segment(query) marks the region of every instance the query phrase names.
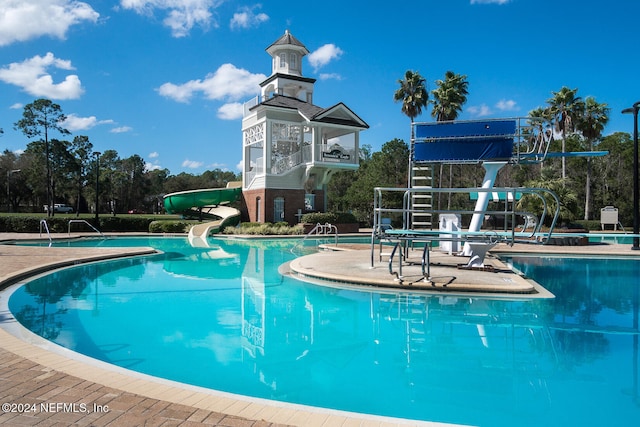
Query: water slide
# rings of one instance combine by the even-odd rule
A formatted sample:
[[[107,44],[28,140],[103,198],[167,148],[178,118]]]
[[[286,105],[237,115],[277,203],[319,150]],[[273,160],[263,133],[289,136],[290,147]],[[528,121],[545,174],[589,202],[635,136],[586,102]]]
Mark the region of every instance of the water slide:
[[[207,238],[210,234],[219,232],[223,227],[237,225],[240,220],[240,211],[227,205],[238,200],[241,194],[241,188],[235,187],[236,183],[229,183],[226,188],[201,189],[171,193],[164,196],[164,205],[167,212],[174,214],[181,214],[188,216],[215,218],[215,220],[195,225],[189,230],[189,240],[193,247],[208,247]]]

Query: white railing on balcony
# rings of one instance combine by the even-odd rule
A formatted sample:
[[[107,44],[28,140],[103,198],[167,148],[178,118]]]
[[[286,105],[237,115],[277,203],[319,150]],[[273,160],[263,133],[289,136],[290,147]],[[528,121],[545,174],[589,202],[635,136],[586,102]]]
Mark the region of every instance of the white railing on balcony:
[[[257,175],[262,175],[264,174],[264,170],[263,166],[264,162],[262,157],[256,159],[256,163],[250,170],[246,172],[246,177],[245,186],[249,186],[250,185]]]
[[[247,101],[243,104],[243,117],[245,117],[249,115],[250,111],[250,109],[254,107],[260,103],[261,101],[261,96],[257,96]]]
[[[281,174],[286,172],[292,169],[297,165],[301,164],[301,151],[298,151],[288,156],[277,159],[272,163],[271,172],[273,174]]]

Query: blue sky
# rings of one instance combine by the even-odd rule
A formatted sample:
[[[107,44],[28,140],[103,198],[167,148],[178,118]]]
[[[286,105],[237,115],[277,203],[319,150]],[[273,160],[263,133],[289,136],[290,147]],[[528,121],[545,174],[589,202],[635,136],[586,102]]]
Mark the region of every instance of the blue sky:
[[[5,132],[0,138],[0,150],[22,151],[30,140],[12,128],[26,104],[42,97],[58,102],[69,119],[64,125],[75,135],[88,135],[96,151],[115,149],[123,159],[137,153],[144,158],[150,168],[168,168],[173,175],[182,172],[197,174],[216,168],[236,171],[241,158],[241,104],[259,94],[259,83],[271,73],[271,59],[264,49],[288,30],[312,52],[303,60],[303,75],[315,78],[314,104],[326,108],[342,101],[371,126],[361,134],[361,144],[369,144],[376,150],[393,138],[409,139],[409,121],[392,98],[406,69],[418,71],[426,78],[430,91],[448,70],[467,75],[470,93],[460,119],[526,116],[530,110],[541,106],[563,86],[578,88],[578,96],[592,96],[611,107],[611,120],[604,133],[632,132],[632,118],[619,112],[640,99],[637,21],[640,14],[640,5],[634,0],[420,0],[400,2],[326,0],[306,3],[278,0],[263,2],[223,0],[0,0],[0,126]],[[432,121],[429,108],[418,120]]]

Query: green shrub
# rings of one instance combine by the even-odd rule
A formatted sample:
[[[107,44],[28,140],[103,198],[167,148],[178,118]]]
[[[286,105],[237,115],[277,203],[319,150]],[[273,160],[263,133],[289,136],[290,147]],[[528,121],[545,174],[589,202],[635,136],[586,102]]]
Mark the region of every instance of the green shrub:
[[[153,232],[183,232],[189,222],[177,220],[177,216],[128,215],[116,216],[103,215],[99,217],[99,223],[96,228],[101,231],[106,232],[148,232],[152,230],[158,230]],[[8,215],[0,215],[0,232],[33,233],[39,233],[41,219],[46,221],[49,231],[53,233],[68,233],[70,220],[83,220],[94,226],[95,217],[85,214],[80,216],[59,214],[51,218],[41,214],[12,214]],[[92,228],[82,223],[73,223],[70,232],[93,232]],[[162,223],[171,223],[172,225],[161,226]],[[151,223],[159,223],[152,227]],[[183,225],[175,225],[179,222]]]
[[[98,228],[102,231],[107,232],[147,232],[153,219],[141,216],[137,217],[103,216],[99,218],[100,224]]]
[[[154,221],[149,224],[148,229],[149,233],[186,233],[193,226],[192,222],[176,220],[164,220],[162,221]]]
[[[228,227],[223,230],[222,234],[233,235],[299,235],[303,234],[303,229],[301,225],[290,226],[285,222],[280,222],[275,224],[269,223],[242,223],[237,227]]]
[[[597,231],[601,230],[601,225],[599,220],[575,220],[566,226],[569,228],[578,229],[580,228],[592,231]],[[612,229],[611,225],[608,229]]]
[[[353,214],[349,212],[343,212],[335,214],[337,215],[336,223],[339,224],[347,224],[358,223],[358,221],[354,214]]]
[[[354,214],[347,212],[340,212],[336,213],[332,212],[328,212],[326,213],[309,213],[302,215],[301,220],[302,223],[313,224],[321,223],[322,224],[329,223],[333,224],[337,224],[358,223],[358,219],[356,218]]]
[[[317,212],[319,213],[309,213],[302,215],[301,220],[302,223],[313,224],[322,223],[320,224],[331,223],[336,223],[338,218],[337,214],[328,212],[324,213]]]

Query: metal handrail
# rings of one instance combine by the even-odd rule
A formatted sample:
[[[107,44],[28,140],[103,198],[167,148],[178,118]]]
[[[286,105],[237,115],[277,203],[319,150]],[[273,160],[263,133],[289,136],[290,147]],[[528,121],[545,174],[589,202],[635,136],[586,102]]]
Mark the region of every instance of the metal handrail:
[[[373,229],[371,239],[371,261],[373,266],[373,252],[376,241],[387,240],[390,236],[381,229],[382,218],[391,214],[402,215],[402,226],[398,229],[394,229],[392,234],[398,235],[404,233],[407,237],[413,234],[429,235],[431,239],[441,240],[452,233],[445,231],[434,230],[425,232],[414,229],[411,224],[411,217],[413,213],[419,213],[428,212],[432,214],[448,213],[468,215],[488,214],[503,217],[505,221],[505,228],[503,232],[499,233],[502,239],[510,244],[516,243],[516,238],[524,239],[528,242],[547,243],[550,239],[556,225],[559,215],[560,204],[557,195],[548,189],[517,187],[500,188],[496,187],[490,188],[390,188],[376,187],[374,191],[373,220]],[[505,205],[504,210],[495,210],[477,211],[473,208],[466,210],[443,210],[428,208],[413,208],[411,204],[411,196],[416,193],[497,193],[513,196],[513,200],[504,200]],[[539,198],[543,209],[539,217],[527,211],[516,209],[516,195],[529,195]],[[523,218],[529,215],[536,217],[536,224],[531,231],[516,232],[516,219]],[[385,207],[383,195],[390,195],[394,193],[403,195],[402,207]],[[483,232],[468,232],[463,231],[455,233],[457,238],[467,239],[479,237]],[[542,234],[541,228],[548,214],[553,218],[548,231]],[[555,209],[552,211],[547,203],[546,196],[551,197],[555,204]],[[510,229],[506,225],[508,220],[512,221]]]
[[[303,245],[307,238],[313,235],[318,236],[322,235],[326,236],[330,234],[334,234],[334,243],[337,247],[338,241],[338,231],[337,226],[329,223],[322,224],[318,222],[305,236],[302,240],[297,243],[291,250],[292,254],[298,246]]]
[[[73,223],[83,223],[87,225],[100,235],[101,237],[106,238],[103,233],[96,228],[88,222],[85,220],[78,219],[74,220],[69,220],[68,225],[68,235],[70,235],[71,225]]]
[[[40,230],[40,237],[42,237],[42,233],[43,227],[44,225],[44,229],[45,229],[49,239],[49,243],[48,247],[51,247],[52,245],[52,238],[49,230],[48,225],[45,219],[41,219],[40,222],[39,226]]]

